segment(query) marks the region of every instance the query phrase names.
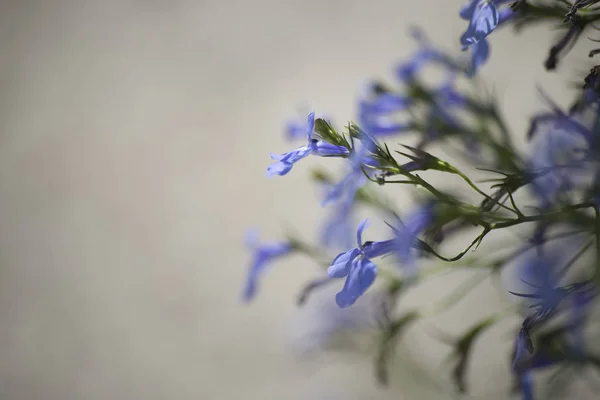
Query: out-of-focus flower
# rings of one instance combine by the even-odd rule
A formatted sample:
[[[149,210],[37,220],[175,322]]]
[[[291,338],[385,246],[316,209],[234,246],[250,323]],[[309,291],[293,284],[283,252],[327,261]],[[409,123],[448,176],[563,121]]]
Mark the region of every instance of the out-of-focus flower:
[[[362,233],[368,225],[368,220],[364,220],[357,229],[357,247],[340,254],[333,260],[331,265],[328,269],[328,276],[336,278],[346,277],[346,282],[343,289],[336,297],[337,304],[343,308],[352,305],[374,282],[377,272],[377,267],[370,259],[393,253],[408,276],[412,276],[415,269],[415,258],[414,249],[418,244],[417,237],[431,222],[433,218],[433,203],[425,206],[409,216],[404,223],[400,222],[399,227],[392,227],[394,234],[394,238],[389,240],[363,243],[362,238]]]
[[[343,288],[336,296],[336,302],[340,308],[345,308],[351,306],[373,283],[377,274],[377,266],[369,259],[384,254],[390,250],[388,246],[392,246],[392,241],[382,242],[375,242],[371,244],[363,245],[362,236],[363,231],[368,225],[368,220],[364,220],[359,226],[357,230],[357,247],[339,255],[333,260],[332,264],[328,269],[328,276],[336,278],[340,278],[347,277]]]
[[[323,244],[326,248],[341,249],[346,249],[352,246],[354,234],[353,235],[354,219],[353,220],[354,211],[353,202],[349,201],[342,201],[334,206],[332,211],[322,228],[322,240]]]
[[[286,121],[285,126],[285,135],[287,139],[291,141],[305,138],[307,133],[306,121],[302,118],[291,118]],[[325,115],[320,116],[315,116],[315,118],[321,118],[326,120],[330,119]]]
[[[504,0],[471,0],[470,3],[462,7],[459,14],[462,19],[469,20],[469,24],[467,29],[462,35],[460,41],[464,51],[471,47],[471,59],[468,72],[470,76],[474,76],[479,69],[487,60],[490,52],[487,37],[494,29],[508,20],[514,15],[514,11],[510,8],[504,8],[498,11],[498,6],[512,2]]]
[[[293,248],[292,244],[286,241],[282,242],[275,242],[263,244],[259,243],[258,233],[252,230],[247,233],[246,241],[248,246],[253,252],[253,259],[250,265],[245,284],[242,297],[244,302],[250,302],[256,294],[258,285],[258,281],[269,265],[273,261],[288,255],[292,252]]]
[[[358,111],[361,128],[370,134],[378,137],[398,134],[402,132],[409,131],[412,127],[411,123],[401,122],[396,119],[398,113],[408,110],[414,101],[410,97],[390,92],[380,93],[370,84],[359,97]]]
[[[462,19],[469,20],[469,24],[467,29],[461,38],[461,43],[464,48],[477,43],[484,39],[501,23],[505,22],[512,15],[513,10],[509,8],[498,11],[498,6],[512,2],[514,0],[471,0],[470,3],[462,7],[459,14]]]
[[[313,139],[313,134],[315,122],[315,117],[314,113],[310,113],[307,118],[306,135],[307,133],[308,144],[290,152],[281,155],[271,154],[271,159],[278,161],[267,168],[267,177],[278,175],[282,176],[288,173],[292,168],[295,163],[311,154],[323,157],[348,156],[349,150],[345,147],[331,144],[321,140]]]
[[[537,176],[532,183],[532,188],[536,196],[540,201],[542,208],[550,207],[561,197],[574,187],[578,179],[577,175],[585,172],[585,158],[591,134],[587,128],[570,116],[552,113],[539,116],[532,123],[529,136],[535,139],[532,143],[532,151],[529,161],[529,168]]]
[[[399,223],[400,227],[394,228],[395,234],[395,240],[394,252],[404,271],[410,275],[415,272],[415,266],[416,258],[414,249],[418,244],[418,235],[422,233],[432,222],[434,218],[434,203],[427,203]]]

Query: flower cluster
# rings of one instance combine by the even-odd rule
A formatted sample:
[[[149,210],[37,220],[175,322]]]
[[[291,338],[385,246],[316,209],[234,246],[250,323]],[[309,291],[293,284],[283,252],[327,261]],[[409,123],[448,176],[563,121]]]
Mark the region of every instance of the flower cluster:
[[[490,57],[490,44],[494,31],[506,25],[520,29],[541,21],[555,21],[563,24],[564,33],[550,49],[544,65],[552,71],[586,29],[600,19],[600,10],[593,7],[596,1],[522,0],[471,0],[456,13],[468,23],[457,43],[462,51],[455,56],[439,49],[417,28],[410,31],[419,48],[413,55],[395,68],[397,85],[372,81],[359,97],[357,123],[350,123],[341,130],[311,112],[305,121],[289,123],[287,133],[290,139],[307,138],[305,145],[281,155],[270,155],[275,162],[268,167],[266,176],[287,175],[297,162],[309,156],[342,158],[347,169],[339,181],[319,169],[313,176],[327,188],[321,204],[332,211],[315,246],[295,237],[260,246],[254,238],[250,240],[254,253],[243,296],[245,302],[254,299],[258,281],[269,264],[297,252],[325,266],[321,274],[301,293],[300,304],[315,289],[338,282],[341,288],[334,299],[340,309],[351,307],[379,281],[385,289],[381,342],[376,359],[378,376],[384,383],[387,379],[386,364],[396,339],[416,320],[448,310],[454,301],[398,313],[394,306],[399,296],[438,271],[454,271],[475,264],[492,275],[516,264],[514,286],[506,291],[506,297],[523,301],[523,306],[493,313],[450,341],[457,359],[452,375],[459,391],[466,391],[468,360],[478,336],[509,314],[520,313],[522,321],[515,330],[510,368],[523,399],[534,399],[534,372],[549,367],[600,368],[600,358],[586,339],[593,317],[600,279],[600,148],[597,140],[600,134],[599,65],[591,69],[570,109],[564,111],[542,92],[546,109],[531,119],[526,136],[530,143],[527,153],[517,149],[495,99],[478,96],[464,87],[470,85]],[[458,144],[461,160],[489,174],[490,188],[483,188],[453,164],[434,155],[436,145]],[[500,254],[487,252],[469,259],[464,256],[498,231],[512,229],[528,239],[503,248]],[[409,211],[399,212],[381,193],[381,188],[390,185],[418,188],[426,193]],[[362,239],[369,221],[353,222],[357,208],[379,215],[388,227],[387,236],[373,242]],[[423,171],[454,175],[464,184],[460,196],[425,179]],[[466,248],[455,255],[442,255],[440,248],[449,238],[471,234],[473,227],[480,229]],[[438,67],[445,79],[430,85],[422,76],[425,67]],[[385,140],[399,137],[405,144],[391,150]],[[464,289],[458,295],[463,298],[469,291]]]

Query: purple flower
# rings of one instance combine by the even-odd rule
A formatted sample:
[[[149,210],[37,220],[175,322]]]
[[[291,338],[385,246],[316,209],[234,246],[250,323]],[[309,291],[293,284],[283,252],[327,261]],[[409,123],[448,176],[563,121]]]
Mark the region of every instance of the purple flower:
[[[409,274],[414,272],[416,258],[414,253],[414,249],[418,244],[418,237],[432,222],[434,218],[434,203],[428,203],[418,209],[404,220],[400,227],[394,229],[396,234],[394,251],[398,260],[403,267]]]
[[[353,219],[353,202],[344,201],[335,206],[332,213],[327,220],[323,227],[322,234],[322,241],[324,246],[328,248],[348,248],[352,246],[353,238],[352,230],[354,226]]]
[[[377,274],[377,268],[375,264],[365,257],[355,258],[355,259],[352,263],[343,289],[336,295],[336,303],[341,308],[345,308],[350,306],[355,303],[358,298],[365,293],[368,288],[373,284]]]
[[[585,155],[587,148],[588,130],[581,124],[566,115],[545,114],[535,118],[530,129],[529,137],[536,135],[533,144],[531,156],[528,163],[531,171],[538,176],[533,181],[531,186],[535,196],[539,199],[542,208],[550,207],[562,196],[576,185],[577,179],[584,177],[586,172],[585,168]],[[537,132],[544,129],[539,136]]]
[[[495,28],[510,19],[514,14],[513,10],[509,8],[505,8],[499,11],[497,6],[511,2],[504,0],[472,0],[469,4],[462,7],[459,13],[462,19],[469,20],[469,24],[467,29],[461,37],[460,41],[464,51],[471,46],[471,59],[469,63],[468,76],[474,76],[482,65],[486,62],[489,57],[489,44],[486,38]]]
[[[401,82],[410,83],[414,81],[417,75],[423,68],[429,64],[437,64],[451,71],[458,71],[459,67],[444,53],[433,46],[425,35],[420,29],[413,27],[410,33],[413,38],[417,41],[420,47],[410,60],[399,65],[396,69],[396,75]]]
[[[278,161],[267,168],[267,177],[278,175],[282,176],[288,173],[292,168],[295,163],[311,154],[322,157],[341,156],[345,156],[349,154],[348,149],[343,146],[339,146],[328,143],[321,140],[313,139],[312,135],[314,130],[315,120],[314,111],[308,115],[307,121],[306,132],[308,144],[290,152],[281,155],[271,154],[271,159]]]
[[[524,298],[531,299],[537,302],[530,307],[535,309],[534,313],[524,321],[524,326],[526,332],[539,323],[545,320],[555,312],[558,306],[569,292],[565,289],[558,286],[559,282],[562,277],[562,272],[558,272],[558,261],[556,255],[553,257],[546,252],[541,253],[536,252],[523,259],[520,269],[522,281],[534,289],[532,293],[525,294],[508,291],[513,295]]]
[[[291,141],[299,139],[305,138],[307,133],[306,130],[306,124],[303,118],[291,118],[286,121],[285,126],[285,136]],[[315,118],[319,118],[330,121],[330,119],[327,115],[317,116],[316,114]]]
[[[369,259],[392,252],[395,241],[391,240],[380,242],[371,242],[363,245],[362,238],[362,234],[368,225],[368,220],[364,220],[359,226],[357,230],[357,247],[340,254],[334,259],[331,265],[328,269],[328,276],[335,278],[341,278],[346,277],[346,281],[344,287],[336,296],[336,302],[340,308],[345,308],[355,303],[358,298],[371,286],[375,279],[377,272],[377,266]]]
[[[461,43],[464,49],[469,46],[478,43],[484,39],[501,23],[507,20],[514,12],[508,8],[499,13],[497,6],[511,2],[506,0],[471,0],[469,4],[462,7],[459,14],[462,19],[469,20],[469,26],[461,38]]]
[[[411,129],[411,124],[400,122],[396,120],[395,116],[399,113],[409,109],[413,102],[410,97],[389,92],[383,93],[376,93],[375,88],[370,85],[363,93],[360,97],[358,106],[359,120],[362,128],[374,136],[384,136],[397,134]]]
[[[337,256],[328,269],[328,275],[333,278],[347,278],[343,289],[336,295],[337,305],[343,308],[352,305],[373,283],[377,273],[377,267],[370,259],[393,253],[409,274],[414,273],[415,256],[412,249],[418,245],[417,236],[431,223],[433,216],[433,205],[427,205],[407,218],[406,222],[399,227],[393,228],[395,235],[393,239],[382,241],[362,243],[362,234],[368,225],[368,220],[364,220],[357,229],[357,246]]]
[[[485,38],[480,41],[476,43],[471,46],[471,56],[468,67],[467,72],[468,77],[474,77],[477,73],[482,65],[486,62],[489,57],[489,42]]]
[[[530,307],[535,310],[523,323],[524,332],[528,333],[533,328],[555,315],[562,303],[567,297],[585,294],[585,296],[590,296],[590,282],[584,281],[561,286],[560,284],[568,270],[561,264],[568,255],[575,253],[577,248],[564,242],[561,249],[546,249],[542,252],[536,251],[523,258],[519,269],[522,281],[534,289],[531,293],[517,293],[509,291],[513,295],[535,301]],[[587,297],[582,298],[587,301]]]
[[[244,302],[250,302],[254,297],[256,293],[258,285],[258,281],[268,266],[271,261],[289,255],[293,249],[291,242],[276,242],[259,245],[258,234],[254,231],[249,231],[246,240],[248,247],[254,251],[252,263],[251,262],[242,296]]]

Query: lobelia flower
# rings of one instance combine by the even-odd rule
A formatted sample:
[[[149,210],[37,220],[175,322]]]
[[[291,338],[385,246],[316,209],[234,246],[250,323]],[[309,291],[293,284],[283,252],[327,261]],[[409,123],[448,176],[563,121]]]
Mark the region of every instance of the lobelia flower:
[[[566,271],[558,271],[558,261],[556,255],[552,256],[545,252],[542,253],[536,252],[524,258],[520,269],[521,273],[521,281],[534,288],[533,293],[526,294],[509,291],[509,293],[519,297],[536,300],[537,302],[530,307],[535,309],[534,313],[525,319],[520,335],[525,335],[534,327],[538,324],[546,320],[549,316],[553,315],[564,298],[572,292],[573,288],[569,287],[559,287],[558,285],[563,276]]]
[[[515,343],[515,354],[513,362],[513,369],[517,371],[522,368],[521,366],[531,362],[530,355],[533,351],[533,345],[529,336],[530,331],[546,321],[557,313],[562,302],[568,297],[575,298],[579,295],[589,293],[591,282],[585,281],[563,286],[558,285],[568,270],[564,267],[559,265],[561,257],[557,254],[550,254],[546,252],[535,252],[524,258],[521,265],[521,280],[535,289],[532,293],[527,294],[508,291],[513,295],[537,301],[529,307],[535,311],[523,321],[522,326]],[[571,249],[568,245],[566,249],[561,249],[563,254],[572,254]],[[570,266],[570,262],[565,265]]]
[[[410,60],[399,65],[396,69],[396,75],[401,82],[409,83],[415,80],[416,76],[423,68],[429,64],[437,64],[451,71],[459,71],[460,67],[451,60],[445,53],[434,47],[422,31],[418,28],[412,27],[409,34],[417,41],[420,47]]]
[[[406,270],[410,277],[414,271],[415,255],[412,249],[418,245],[417,236],[431,223],[433,216],[433,204],[428,204],[406,219],[406,222],[399,227],[392,227],[395,237],[390,240],[362,243],[362,234],[368,225],[368,220],[364,220],[357,229],[357,247],[340,254],[333,260],[331,265],[328,269],[328,276],[335,278],[347,278],[344,287],[336,296],[336,301],[339,307],[344,308],[353,304],[373,283],[377,274],[377,267],[370,259],[389,254],[395,254],[398,260]]]
[[[499,11],[498,6],[512,2],[512,0],[471,0],[469,4],[462,7],[459,14],[462,19],[469,20],[469,24],[467,29],[461,37],[460,41],[462,46],[463,51],[471,47],[471,58],[468,71],[468,76],[474,76],[478,70],[487,60],[489,56],[489,44],[486,39],[489,34],[498,26],[509,20],[514,15],[514,11],[510,8],[504,8]]]
[[[396,235],[395,239],[395,255],[400,263],[408,274],[411,275],[415,272],[416,257],[413,249],[418,246],[418,237],[434,220],[434,202],[429,202],[411,214],[400,223],[400,227],[394,229]]]
[[[373,284],[377,274],[377,267],[370,259],[392,252],[395,244],[394,240],[378,242],[370,242],[363,244],[362,239],[362,234],[368,225],[368,220],[364,219],[359,226],[357,230],[357,247],[340,254],[333,260],[331,265],[327,271],[329,276],[335,278],[340,278],[347,277],[343,289],[336,296],[336,303],[341,308],[345,308],[351,306]]]
[[[244,302],[250,302],[256,294],[259,279],[272,261],[288,255],[293,251],[293,246],[289,241],[267,243],[260,246],[257,231],[252,230],[247,233],[246,245],[254,251],[252,263],[250,265],[242,296]]]
[[[588,149],[593,145],[593,134],[587,127],[576,119],[574,115],[569,115],[563,112],[546,97],[546,101],[552,106],[553,111],[549,113],[543,113],[533,118],[527,136],[529,140],[535,139],[532,143],[532,152],[528,164],[535,177],[532,182],[532,188],[535,194],[541,202],[541,208],[551,207],[559,197],[575,186],[582,179],[586,179],[587,170],[586,165]]]
[[[376,165],[376,161],[369,156],[368,146],[364,144],[350,156],[350,167],[348,172],[344,178],[336,184],[329,186],[327,194],[321,204],[324,207],[335,202],[333,214],[326,223],[323,232],[322,240],[326,247],[336,247],[347,248],[351,246],[352,240],[352,218],[354,201],[356,193],[367,181],[367,179],[363,172],[363,167]]]
[[[307,137],[306,136],[307,132],[306,124],[302,118],[291,118],[286,121],[285,126],[285,135],[287,139],[291,141]],[[320,116],[319,118],[326,119],[330,119],[325,116]]]
[[[281,155],[271,154],[271,159],[278,161],[267,168],[267,177],[278,175],[282,176],[288,173],[292,168],[295,163],[311,154],[323,157],[335,157],[346,156],[350,153],[346,147],[334,145],[321,140],[314,139],[312,136],[314,131],[315,119],[314,111],[308,115],[306,129],[308,144],[290,152]]]
[[[410,97],[390,92],[380,93],[376,93],[375,85],[369,85],[359,97],[358,111],[359,115],[359,119],[362,129],[374,136],[385,136],[392,135],[407,131],[413,128],[411,124],[396,121],[393,117],[396,114],[408,110],[413,103],[413,101]]]
[[[321,238],[324,246],[327,248],[337,249],[342,248],[348,248],[352,246],[353,238],[352,230],[354,225],[353,220],[353,202],[343,201],[336,205],[332,213],[323,225]]]
[[[458,131],[464,131],[458,118],[452,114],[456,111],[465,109],[467,106],[467,101],[464,96],[455,90],[456,76],[455,72],[450,72],[443,83],[433,93],[433,98],[428,110],[426,120],[425,130],[427,137],[423,140],[424,144],[441,137],[443,131],[447,130]]]

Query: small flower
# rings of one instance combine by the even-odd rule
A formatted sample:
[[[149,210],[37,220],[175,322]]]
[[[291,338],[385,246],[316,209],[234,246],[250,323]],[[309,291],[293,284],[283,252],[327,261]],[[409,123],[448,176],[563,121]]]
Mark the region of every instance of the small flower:
[[[326,221],[323,227],[322,234],[322,241],[324,246],[328,248],[348,248],[352,246],[353,238],[352,230],[354,226],[353,219],[353,202],[344,201],[336,205],[332,213]]]
[[[480,41],[472,45],[471,58],[469,62],[467,75],[470,77],[474,77],[477,73],[481,67],[486,62],[489,57],[489,42],[485,38]]]
[[[477,43],[484,39],[501,23],[505,22],[514,12],[509,8],[503,10],[499,13],[497,6],[508,3],[513,0],[508,1],[504,0],[472,0],[469,4],[462,7],[459,14],[462,19],[469,20],[469,26],[461,38],[461,43],[464,48]]]
[[[368,288],[373,284],[377,274],[377,268],[375,264],[365,257],[355,258],[355,259],[352,263],[343,289],[336,295],[336,303],[341,308],[345,308],[350,306],[355,303],[358,298],[365,293]]]
[[[585,141],[589,135],[588,130],[568,116],[550,115],[540,116],[533,124],[531,136],[537,131],[542,121],[546,123],[544,127],[544,135],[533,142],[532,153],[528,162],[529,168],[537,177],[533,180],[531,188],[541,203],[542,208],[550,207],[576,185],[577,180],[584,177],[585,169],[585,158],[587,145]]]
[[[451,71],[457,71],[461,68],[455,63],[442,51],[434,47],[422,31],[415,27],[411,27],[410,34],[418,43],[420,48],[417,51],[408,61],[401,64],[396,68],[396,75],[401,82],[410,83],[414,81],[417,75],[423,68],[429,64],[437,64]]]
[[[511,2],[503,0],[472,0],[469,4],[462,7],[459,13],[462,19],[469,20],[469,25],[467,29],[461,37],[460,41],[464,51],[471,46],[471,59],[469,63],[468,76],[474,76],[482,65],[486,62],[489,57],[489,44],[486,39],[489,34],[497,27],[511,18],[516,13],[510,8],[505,8],[499,11],[497,6]]]
[[[434,218],[434,203],[428,203],[418,209],[404,220],[401,227],[395,229],[396,236],[395,241],[395,247],[394,251],[396,256],[404,269],[410,273],[414,272],[416,258],[414,252],[414,248],[418,246],[418,237],[432,222]]]
[[[390,240],[382,242],[370,242],[363,245],[362,238],[362,234],[368,225],[368,220],[364,220],[359,226],[357,230],[357,247],[340,254],[334,259],[331,265],[328,269],[328,276],[336,278],[341,278],[346,277],[346,281],[344,287],[336,296],[336,302],[340,308],[345,308],[355,303],[358,298],[371,286],[374,281],[377,274],[377,266],[369,259],[392,252],[395,244],[395,240]]]
[[[252,264],[251,262],[242,296],[244,302],[250,302],[254,297],[257,291],[258,281],[268,266],[269,262],[288,255],[293,251],[293,245],[289,242],[276,242],[259,245],[258,236],[255,231],[248,232],[246,241],[249,248],[254,251]]]
[[[290,152],[279,155],[271,154],[271,159],[278,161],[267,168],[267,177],[278,175],[282,176],[288,173],[292,168],[295,163],[311,154],[323,157],[348,156],[349,151],[346,147],[334,145],[312,137],[315,123],[314,111],[308,115],[306,130],[308,144]]]
[[[291,119],[286,122],[286,130],[285,128],[286,137],[290,140],[294,140],[302,138],[306,135],[305,124],[295,119]]]
[[[374,85],[370,85],[363,92],[359,98],[358,111],[360,124],[363,129],[374,136],[383,136],[392,135],[407,131],[412,128],[412,124],[397,121],[394,117],[399,113],[408,110],[414,102],[410,97],[390,92],[381,93],[375,90]]]
[[[291,118],[286,121],[285,126],[285,136],[291,141],[303,138],[305,138],[307,133],[306,130],[306,125],[305,121],[301,118]],[[316,118],[320,118],[328,120],[327,116],[322,116],[320,117],[316,116]]]
[[[410,275],[414,271],[415,257],[412,249],[418,245],[417,236],[431,223],[433,216],[433,204],[428,204],[407,218],[405,223],[401,226],[392,228],[395,234],[394,238],[389,240],[363,243],[362,234],[368,225],[368,220],[364,220],[357,229],[357,242],[358,246],[338,255],[328,269],[328,276],[335,278],[341,278],[346,277],[346,282],[343,289],[336,297],[339,306],[343,308],[352,305],[373,283],[377,273],[377,267],[370,259],[390,254],[395,254],[398,260]]]
[[[566,298],[590,292],[590,281],[585,281],[559,286],[568,270],[561,264],[564,260],[561,254],[566,255],[574,253],[576,249],[573,244],[563,243],[563,248],[559,249],[546,249],[542,252],[537,251],[532,252],[522,259],[520,269],[521,281],[535,289],[530,293],[517,293],[509,291],[513,295],[535,301],[530,307],[534,310],[523,322],[521,334],[528,338],[529,332],[555,315]],[[529,348],[531,353],[531,342],[527,342]],[[520,336],[519,340],[523,343],[524,337]],[[567,267],[571,264],[567,263]]]

